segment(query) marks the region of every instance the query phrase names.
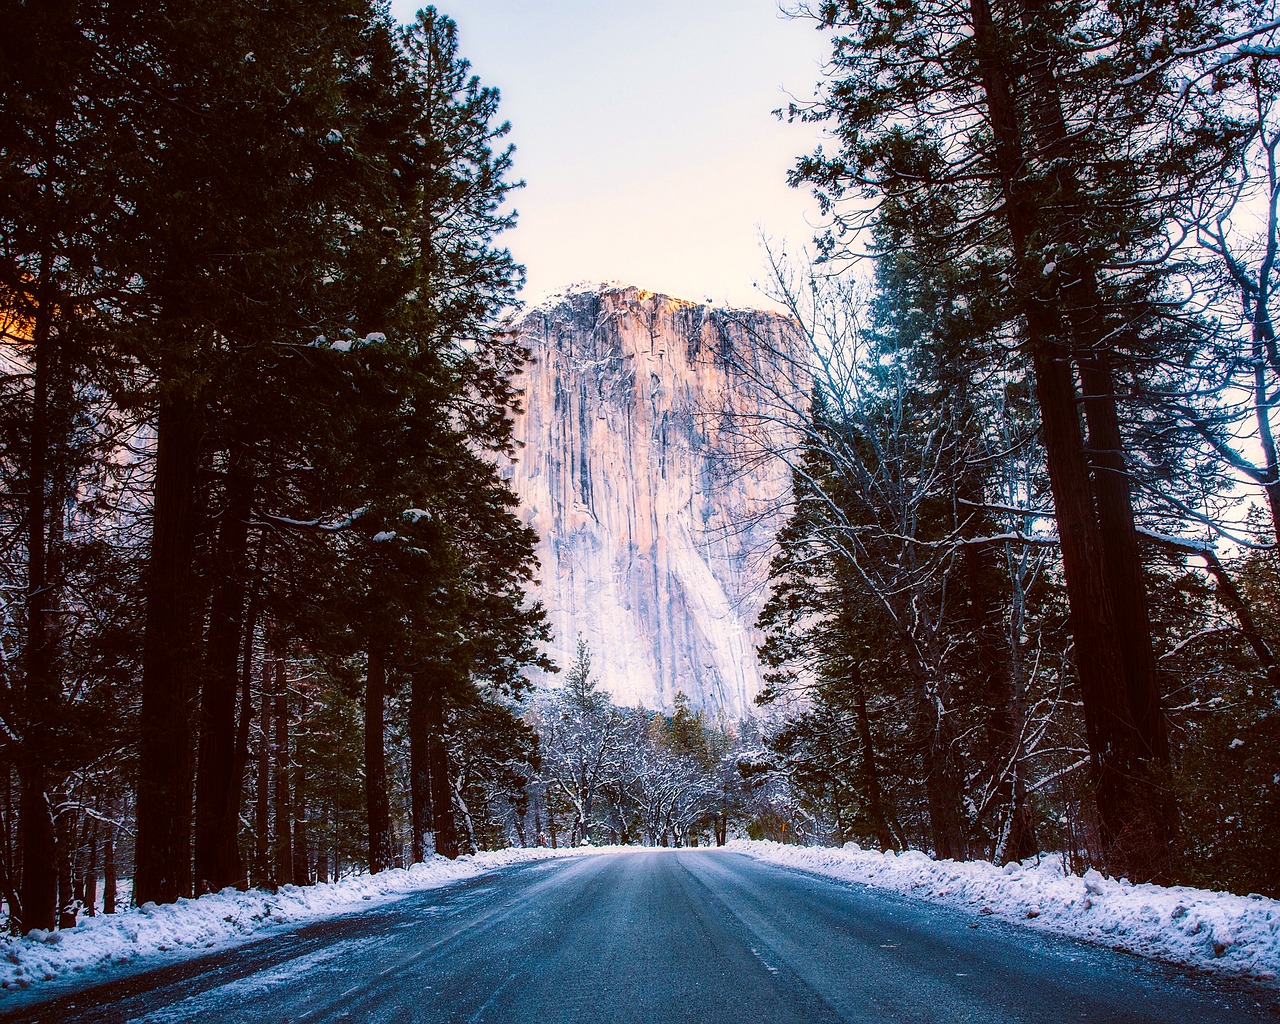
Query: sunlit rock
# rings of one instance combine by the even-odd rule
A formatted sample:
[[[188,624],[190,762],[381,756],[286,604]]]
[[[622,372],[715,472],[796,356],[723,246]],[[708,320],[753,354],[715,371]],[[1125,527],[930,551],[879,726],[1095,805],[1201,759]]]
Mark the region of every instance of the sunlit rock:
[[[622,703],[668,708],[679,690],[712,713],[734,716],[750,705],[761,684],[754,623],[766,595],[767,568],[790,482],[784,462],[759,458],[760,439],[774,443],[786,433],[788,395],[778,370],[794,347],[794,324],[776,313],[716,309],[626,287],[571,294],[526,314],[516,328],[535,359],[524,376],[524,409],[514,428],[522,449],[507,471],[529,522],[540,535],[540,595],[556,635],[550,652],[561,666],[569,665],[578,632],[589,641],[599,681]]]

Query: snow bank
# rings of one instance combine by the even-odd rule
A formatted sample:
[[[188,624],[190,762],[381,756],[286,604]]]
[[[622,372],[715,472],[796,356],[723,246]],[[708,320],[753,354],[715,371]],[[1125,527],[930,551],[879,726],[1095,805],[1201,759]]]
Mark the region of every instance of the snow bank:
[[[1280,971],[1280,901],[1255,895],[1247,897],[1187,887],[1168,887],[1110,879],[1091,869],[1082,877],[1066,872],[1059,857],[1048,855],[1001,867],[985,861],[936,861],[915,850],[901,854],[864,850],[852,844],[840,849],[786,846],[766,841],[735,840],[727,848],[763,860],[846,881],[857,882],[909,896],[974,909],[1004,920],[1182,965],[1274,981]]]
[[[82,919],[75,929],[50,932],[35,930],[25,937],[0,939],[0,990],[12,991],[160,953],[179,958],[235,944],[275,929],[371,906],[378,901],[471,878],[508,865],[592,851],[588,848],[551,850],[539,849],[513,849],[462,857],[452,861],[439,857],[406,869],[393,869],[374,875],[362,874],[331,883],[309,886],[282,886],[278,892],[225,890],[195,899],[182,899],[167,905],[148,904],[119,913]]]
[[[986,862],[934,861],[922,853],[884,854],[850,845],[842,849],[795,847],[762,841],[734,840],[725,849],[773,863],[988,914],[999,919],[1188,966],[1272,980],[1280,973],[1280,901],[1181,887],[1164,887],[1109,879],[1092,870],[1082,878],[1065,872],[1059,858],[1050,856],[1002,867]],[[149,904],[114,915],[83,919],[75,929],[0,940],[0,1010],[7,992],[149,958],[174,960],[222,948],[311,920],[352,912],[407,893],[443,886],[513,864],[581,854],[655,851],[637,847],[582,847],[575,849],[513,849],[450,860],[439,858],[412,867],[307,887],[285,886],[276,893],[232,890],[162,906]]]

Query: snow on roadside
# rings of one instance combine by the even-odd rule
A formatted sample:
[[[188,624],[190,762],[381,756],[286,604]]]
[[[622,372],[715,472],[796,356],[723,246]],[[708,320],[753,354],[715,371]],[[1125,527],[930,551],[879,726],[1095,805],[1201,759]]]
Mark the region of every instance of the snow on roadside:
[[[1081,877],[1065,873],[1060,858],[1050,856],[1002,867],[986,862],[935,861],[922,853],[884,854],[850,845],[842,849],[786,846],[764,841],[733,840],[725,849],[777,864],[937,902],[964,907],[1011,922],[1192,967],[1271,980],[1280,975],[1280,901],[1183,887],[1166,887],[1113,880],[1092,871]],[[301,923],[357,910],[415,891],[443,886],[510,865],[570,855],[609,852],[643,852],[641,847],[568,849],[511,849],[448,861],[438,857],[425,864],[308,887],[284,886],[276,893],[232,890],[162,906],[150,904],[116,914],[83,919],[75,929],[0,940],[0,1010],[6,992],[87,975],[149,957],[179,959],[226,947]]]
[[[18,990],[160,953],[176,957],[189,956],[232,945],[280,928],[371,906],[390,898],[471,878],[508,865],[594,851],[589,848],[553,849],[512,849],[461,857],[453,861],[438,857],[406,869],[393,869],[374,875],[365,874],[313,886],[282,886],[276,894],[261,890],[242,892],[232,889],[167,905],[147,904],[115,914],[82,918],[76,928],[51,932],[35,930],[25,937],[0,939],[0,1007],[4,991]]]
[[[1168,887],[1110,879],[1091,869],[1082,877],[1065,871],[1060,857],[1048,855],[1000,867],[987,861],[936,861],[916,850],[898,854],[864,850],[851,843],[842,849],[788,846],[766,841],[734,840],[726,848],[766,861],[935,902],[967,907],[1004,920],[1165,961],[1208,970],[1274,981],[1280,973],[1280,901],[1256,895],[1250,897],[1180,886]]]

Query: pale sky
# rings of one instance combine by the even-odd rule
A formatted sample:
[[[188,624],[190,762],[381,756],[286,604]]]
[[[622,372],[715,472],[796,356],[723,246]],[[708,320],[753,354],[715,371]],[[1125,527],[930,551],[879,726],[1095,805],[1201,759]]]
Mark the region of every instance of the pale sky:
[[[618,281],[682,298],[745,306],[768,304],[753,284],[764,275],[760,232],[800,247],[810,242],[820,219],[808,191],[787,188],[784,176],[796,157],[811,150],[819,139],[815,128],[781,122],[770,113],[794,97],[811,98],[829,42],[810,22],[789,20],[779,13],[777,0],[443,0],[435,5],[459,24],[460,50],[484,83],[501,89],[501,116],[511,121],[517,174],[528,186],[514,195],[520,226],[503,239],[529,272],[524,299],[530,304],[573,283]],[[413,0],[392,0],[393,15],[407,21],[422,4]]]

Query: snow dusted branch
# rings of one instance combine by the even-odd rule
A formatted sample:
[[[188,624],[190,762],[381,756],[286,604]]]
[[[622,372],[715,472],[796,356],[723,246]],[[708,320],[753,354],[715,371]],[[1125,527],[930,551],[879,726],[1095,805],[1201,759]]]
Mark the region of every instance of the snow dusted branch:
[[[1167,550],[1200,557],[1216,583],[1215,593],[1226,607],[1235,615],[1241,631],[1253,650],[1268,679],[1274,685],[1280,688],[1280,667],[1272,650],[1258,628],[1250,607],[1232,580],[1209,542],[1193,539],[1173,537],[1139,527],[1138,534]]]
[[[1088,766],[1091,760],[1086,756],[1037,780],[1027,787],[1029,793],[1036,792],[1057,780]]]
[[[1165,549],[1187,554],[1203,556],[1206,552],[1212,555],[1213,549],[1211,542],[1193,538],[1185,538],[1164,534],[1142,527],[1137,527],[1136,532],[1141,536]]]
[[[279,525],[299,529],[306,529],[327,532],[338,532],[352,527],[356,522],[368,509],[361,507],[345,518],[336,522],[326,522],[322,519],[301,520],[265,513],[261,515],[261,520],[251,525],[257,526],[270,525]]]
[[[1194,82],[1221,69],[1233,61],[1249,57],[1274,58],[1280,56],[1280,51],[1275,47],[1249,45],[1249,41],[1266,34],[1280,29],[1280,18],[1265,23],[1247,28],[1233,35],[1217,36],[1197,46],[1178,49],[1167,59],[1156,64],[1144,71],[1120,82],[1121,87],[1136,85],[1151,77],[1162,73],[1180,61],[1220,51],[1238,44],[1246,44],[1225,55],[1207,70],[1184,83],[1180,91],[1184,99]]]
[[[1032,533],[1015,530],[999,534],[957,539],[947,542],[959,547],[969,547],[999,544],[1016,544],[1043,547],[1056,547],[1060,545],[1060,537],[1055,533]]]

